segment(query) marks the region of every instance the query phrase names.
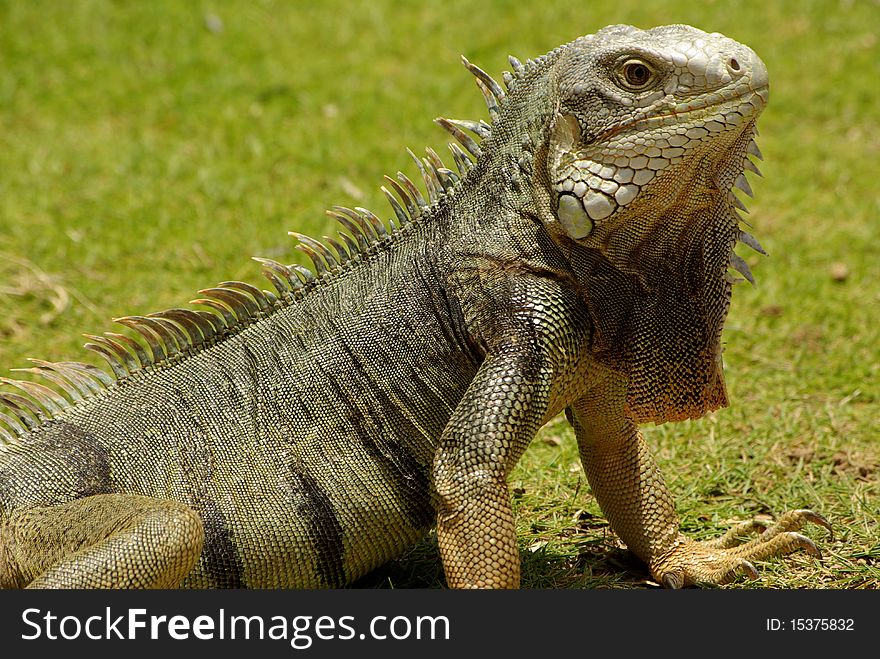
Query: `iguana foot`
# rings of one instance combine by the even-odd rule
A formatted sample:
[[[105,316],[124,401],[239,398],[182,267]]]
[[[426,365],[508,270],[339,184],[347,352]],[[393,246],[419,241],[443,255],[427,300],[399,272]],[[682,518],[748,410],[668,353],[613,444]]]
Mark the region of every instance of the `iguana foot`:
[[[831,525],[824,517],[810,510],[800,509],[787,512],[773,524],[768,526],[756,520],[745,522],[734,527],[718,539],[700,542],[681,536],[670,550],[652,560],[650,566],[652,575],[667,588],[680,588],[687,585],[728,583],[741,573],[753,579],[758,579],[758,573],[752,561],[783,555],[799,550],[803,550],[821,559],[821,553],[814,542],[809,538],[797,532],[807,523],[813,523],[832,531]],[[743,542],[740,537],[751,533],[758,533],[757,537]]]

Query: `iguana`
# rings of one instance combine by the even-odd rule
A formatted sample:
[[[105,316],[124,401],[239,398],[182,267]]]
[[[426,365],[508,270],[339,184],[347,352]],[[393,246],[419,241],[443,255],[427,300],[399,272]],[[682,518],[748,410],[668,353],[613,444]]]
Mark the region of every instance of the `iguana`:
[[[761,252],[758,241],[740,229],[734,186],[750,194],[743,170],[756,171],[755,121],[768,100],[768,70],[751,49],[723,36],[675,24],[644,31],[628,26],[607,27],[524,63],[512,57],[502,85],[465,59],[487,104],[491,122],[436,119],[453,137],[454,172],[431,150],[416,160],[426,191],[402,173],[385,179],[394,220],[385,222],[364,208],[328,210],[344,227],[339,236],[321,241],[296,234],[314,269],[259,258],[275,293],[233,280],[202,291],[196,307],[117,319],[134,333],[91,336],[87,347],[105,356],[114,375],[82,363],[37,361],[27,370],[49,381],[4,379],[0,461],[0,584],[9,587],[335,587],[348,584],[406,550],[434,525],[447,582],[450,587],[517,587],[521,564],[506,477],[540,427],[563,411],[574,428],[588,484],[617,535],[666,587],[724,582],[743,572],[757,576],[751,561],[802,549],[818,555],[814,542],[797,532],[807,521],[831,528],[819,514],[796,509],[743,545],[736,536],[759,525],[749,521],[712,542],[695,542],[681,534],[672,499],[637,425],[696,418],[727,404],[719,343],[736,270],[751,280],[747,265],[733,250],[739,240]]]

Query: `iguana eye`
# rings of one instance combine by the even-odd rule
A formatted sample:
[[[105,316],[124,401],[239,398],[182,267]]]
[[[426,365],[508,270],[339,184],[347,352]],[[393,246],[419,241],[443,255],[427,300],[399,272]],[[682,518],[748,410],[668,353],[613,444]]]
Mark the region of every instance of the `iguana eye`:
[[[634,91],[641,91],[649,87],[655,82],[656,76],[652,68],[646,62],[636,59],[631,59],[625,61],[618,66],[616,71],[619,82],[627,89]]]

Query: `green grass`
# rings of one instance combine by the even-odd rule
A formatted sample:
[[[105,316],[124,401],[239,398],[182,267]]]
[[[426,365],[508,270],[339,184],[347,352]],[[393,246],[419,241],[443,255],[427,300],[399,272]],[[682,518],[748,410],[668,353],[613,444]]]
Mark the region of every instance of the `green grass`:
[[[179,306],[202,288],[226,279],[261,280],[251,255],[294,260],[288,229],[321,235],[332,227],[322,210],[335,203],[385,209],[378,189],[382,174],[407,166],[403,147],[444,146],[444,137],[429,121],[435,116],[483,117],[482,101],[457,59],[461,53],[496,75],[510,54],[529,58],[609,23],[660,24],[680,21],[729,35],[754,47],[771,70],[772,99],[760,123],[765,179],[756,181],[751,219],[771,258],[746,255],[758,279],[758,288],[738,287],[725,335],[730,408],[701,421],[644,429],[677,500],[685,530],[697,537],[713,537],[734,521],[809,506],[833,520],[836,537],[809,530],[827,555],[824,564],[800,555],[761,565],[763,583],[776,587],[870,588],[880,586],[878,414],[880,235],[880,95],[877,90],[880,12],[871,1],[607,2],[452,2],[412,5],[376,0],[366,4],[267,2],[0,2],[0,366],[23,366],[28,355],[52,360],[93,359],[81,349],[82,333],[109,330],[111,317]],[[648,575],[618,544],[588,492],[569,427],[561,420],[543,431],[512,477],[527,587],[643,587]],[[430,540],[364,583],[368,585],[436,585],[442,578],[435,546]]]

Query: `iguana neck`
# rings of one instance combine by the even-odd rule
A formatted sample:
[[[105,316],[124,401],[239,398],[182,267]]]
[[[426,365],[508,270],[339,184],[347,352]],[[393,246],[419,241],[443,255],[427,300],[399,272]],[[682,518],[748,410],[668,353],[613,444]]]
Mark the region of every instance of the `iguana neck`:
[[[537,218],[542,215],[538,209],[549,206],[549,182],[546,177],[546,159],[550,120],[556,108],[556,102],[548,92],[553,86],[554,64],[560,54],[559,48],[536,60],[535,66],[510,83],[510,90],[504,101],[504,112],[493,122],[491,135],[483,142],[483,155],[477,165],[475,183],[484,190],[492,190],[493,201],[500,197],[501,207],[522,216]]]
[[[594,322],[591,351],[601,361],[629,378],[627,411],[636,422],[660,422],[696,418],[727,404],[721,357],[721,333],[731,297],[731,280],[727,272],[738,233],[737,220],[727,200],[729,192],[712,183],[718,168],[692,163],[690,176],[677,175],[676,189],[669,188],[683,203],[659,203],[655,195],[647,195],[638,201],[645,209],[637,224],[610,225],[591,239],[592,248],[574,248],[568,255]],[[653,189],[663,191],[662,180]]]

